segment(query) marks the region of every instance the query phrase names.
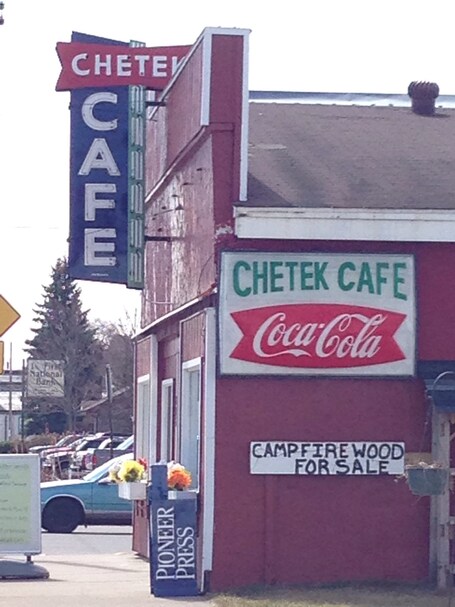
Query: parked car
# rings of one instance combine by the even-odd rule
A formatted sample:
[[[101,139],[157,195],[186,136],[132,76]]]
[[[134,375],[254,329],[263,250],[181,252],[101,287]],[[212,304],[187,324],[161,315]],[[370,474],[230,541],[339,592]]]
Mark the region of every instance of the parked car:
[[[67,447],[78,439],[81,435],[73,434],[69,434],[60,438],[55,444],[37,445],[33,446],[28,449],[28,452],[34,454],[40,454],[41,456],[45,455],[49,451],[65,447]]]
[[[84,460],[83,464],[86,470],[92,470],[99,466],[110,459],[111,459],[111,448],[103,448],[101,444],[99,448],[88,448],[84,456]],[[134,435],[131,435],[119,444],[113,450],[113,456],[117,456],[125,452],[132,453],[134,448]]]
[[[84,436],[67,448],[62,448],[56,451],[51,452],[46,455],[43,465],[56,471],[57,474],[65,474],[69,469],[73,452],[81,450],[85,448],[99,446],[101,442],[107,438],[107,433],[96,433],[98,434]]]
[[[77,444],[82,440],[83,436],[81,435],[75,435],[72,440],[63,446],[52,445],[40,452],[40,457],[45,460],[46,458],[55,453],[66,452],[74,449]]]
[[[131,453],[126,453],[103,464],[80,479],[62,480],[41,483],[41,527],[51,533],[70,533],[80,525],[99,524],[111,524],[116,523],[131,524],[133,503],[118,496],[118,485],[109,479],[109,470],[115,463],[134,458]]]
[[[119,455],[113,453],[114,449],[122,443],[127,437],[120,435],[116,435],[112,437],[104,438],[100,443],[98,447],[93,446],[93,441],[80,448],[76,448],[71,455],[70,462],[70,467],[72,472],[79,473],[88,470],[86,463],[86,457],[88,452],[97,449],[103,449],[109,454],[104,461],[111,459],[116,455]],[[111,447],[112,449],[112,456],[111,453]]]

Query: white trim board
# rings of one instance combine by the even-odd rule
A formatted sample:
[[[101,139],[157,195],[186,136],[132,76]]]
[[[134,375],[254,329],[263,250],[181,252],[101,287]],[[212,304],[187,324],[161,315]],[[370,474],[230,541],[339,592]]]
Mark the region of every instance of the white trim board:
[[[328,240],[411,242],[455,242],[455,210],[441,210],[339,209],[280,208],[272,207],[248,207],[234,206],[235,234],[238,238],[245,239]]]

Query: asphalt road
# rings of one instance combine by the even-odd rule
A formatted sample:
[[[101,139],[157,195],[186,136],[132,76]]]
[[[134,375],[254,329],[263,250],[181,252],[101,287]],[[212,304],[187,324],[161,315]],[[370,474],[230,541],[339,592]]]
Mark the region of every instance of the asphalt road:
[[[56,534],[42,531],[42,554],[50,556],[54,555],[75,554],[113,554],[131,551],[132,547],[132,526],[119,526],[90,526],[86,528],[82,526],[77,527],[76,530],[68,534]]]

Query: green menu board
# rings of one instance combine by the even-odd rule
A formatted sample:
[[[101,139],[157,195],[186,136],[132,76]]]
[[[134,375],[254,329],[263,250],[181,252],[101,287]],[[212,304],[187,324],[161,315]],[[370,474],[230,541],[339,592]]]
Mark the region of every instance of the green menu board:
[[[26,455],[6,454],[0,456],[0,554],[5,553],[37,554],[41,552],[40,490],[40,464],[38,455]]]

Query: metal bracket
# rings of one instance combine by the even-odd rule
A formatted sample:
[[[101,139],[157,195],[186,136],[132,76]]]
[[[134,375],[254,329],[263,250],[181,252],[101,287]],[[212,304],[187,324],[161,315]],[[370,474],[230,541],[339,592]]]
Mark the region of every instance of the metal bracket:
[[[145,235],[144,237],[144,241],[147,242],[151,242],[155,241],[162,242],[171,242],[173,239],[173,237],[167,236],[151,236]]]

